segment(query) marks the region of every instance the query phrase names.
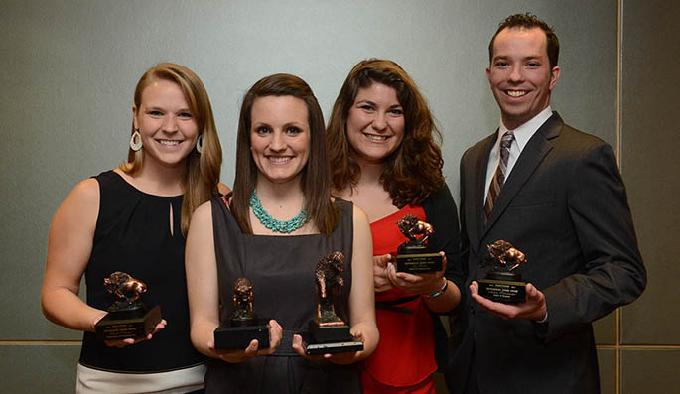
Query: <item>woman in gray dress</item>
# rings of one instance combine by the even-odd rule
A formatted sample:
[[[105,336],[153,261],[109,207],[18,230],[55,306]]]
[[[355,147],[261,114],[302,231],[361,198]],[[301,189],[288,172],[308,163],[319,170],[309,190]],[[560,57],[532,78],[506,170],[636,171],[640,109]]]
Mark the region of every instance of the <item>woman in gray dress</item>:
[[[370,230],[364,213],[347,201],[332,199],[330,193],[330,171],[326,153],[325,130],[322,112],[310,87],[301,78],[288,74],[275,74],[259,80],[244,96],[239,122],[234,193],[223,198],[216,198],[198,208],[193,219],[187,243],[187,272],[194,346],[211,358],[206,375],[206,392],[290,393],[305,392],[360,392],[359,378],[353,363],[367,357],[377,345],[378,332],[375,324]],[[300,333],[315,317],[317,312],[315,268],[320,259],[337,250],[344,254],[343,283],[337,301],[337,313],[349,326],[354,339],[364,342],[362,351],[310,356],[305,354]],[[270,348],[261,349],[255,339],[243,350],[224,352],[214,350],[213,331],[216,327],[226,325],[233,308],[231,304],[232,286],[236,278],[244,276],[254,284],[254,309],[259,316],[270,318]]]

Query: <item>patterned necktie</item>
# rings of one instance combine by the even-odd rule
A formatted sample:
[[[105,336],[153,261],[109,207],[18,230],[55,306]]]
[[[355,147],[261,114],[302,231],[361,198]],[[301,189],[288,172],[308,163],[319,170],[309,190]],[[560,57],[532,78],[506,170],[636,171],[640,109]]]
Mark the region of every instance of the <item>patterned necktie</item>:
[[[493,177],[492,178],[484,205],[484,211],[487,219],[490,217],[495,200],[499,194],[505,180],[510,147],[514,138],[512,131],[505,132],[501,138],[499,150],[500,158],[497,168]]]

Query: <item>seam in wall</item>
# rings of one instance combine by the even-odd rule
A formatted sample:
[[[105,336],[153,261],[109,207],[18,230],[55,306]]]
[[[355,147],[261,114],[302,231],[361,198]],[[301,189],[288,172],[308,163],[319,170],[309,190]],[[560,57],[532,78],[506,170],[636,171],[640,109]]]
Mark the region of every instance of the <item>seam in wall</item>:
[[[622,100],[622,68],[623,56],[622,52],[623,30],[623,9],[622,0],[616,0],[616,7],[617,16],[616,31],[616,101],[615,106],[616,120],[615,124],[616,142],[616,157],[620,172],[623,172],[622,163],[622,110],[621,106]],[[615,317],[615,393],[621,394],[622,385],[621,344],[621,321],[622,317],[621,308],[616,308]]]

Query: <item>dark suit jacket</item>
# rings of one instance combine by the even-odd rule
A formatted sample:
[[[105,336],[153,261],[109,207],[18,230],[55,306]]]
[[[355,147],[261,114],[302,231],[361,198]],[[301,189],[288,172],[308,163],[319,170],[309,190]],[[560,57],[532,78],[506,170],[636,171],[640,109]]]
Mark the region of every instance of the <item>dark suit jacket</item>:
[[[462,341],[449,368],[448,381],[453,392],[462,393],[471,366],[476,375],[480,393],[599,393],[599,375],[592,323],[622,305],[630,303],[640,295],[646,285],[646,273],[642,263],[623,186],[611,147],[600,139],[565,125],[556,111],[528,141],[501,190],[488,221],[483,220],[483,197],[489,153],[496,139],[495,133],[476,144],[464,154],[461,164],[461,217],[463,250],[467,250],[467,284],[462,290],[466,293],[462,311],[465,330]],[[547,326],[523,320],[503,320],[480,310],[469,296],[468,283],[484,277],[489,268],[481,263],[486,255],[486,245],[498,239],[507,240],[526,254],[528,261],[521,270],[524,280],[533,284],[545,294],[549,316]]]

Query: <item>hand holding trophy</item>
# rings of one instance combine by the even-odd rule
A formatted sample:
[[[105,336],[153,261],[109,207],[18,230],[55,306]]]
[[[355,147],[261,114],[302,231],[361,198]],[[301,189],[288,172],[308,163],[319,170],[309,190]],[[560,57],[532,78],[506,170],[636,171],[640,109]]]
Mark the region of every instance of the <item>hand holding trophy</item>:
[[[411,274],[420,274],[441,271],[443,265],[442,260],[442,256],[428,247],[427,242],[430,235],[434,233],[434,229],[432,225],[426,222],[420,220],[414,215],[408,214],[401,218],[397,223],[399,229],[409,240],[399,246],[396,259],[396,268],[398,272],[403,272]]]
[[[507,304],[516,304],[524,302],[526,294],[525,289],[526,283],[522,281],[522,276],[515,270],[527,262],[527,259],[524,253],[513,247],[509,242],[502,240],[498,240],[487,246],[492,266],[485,278],[479,281],[479,294],[483,297],[495,302]]]
[[[232,301],[234,309],[230,319],[229,326],[225,327],[219,327],[214,330],[214,345],[216,350],[237,349],[245,349],[253,339],[258,340],[258,348],[263,349],[269,347],[270,343],[268,320],[259,320],[253,311],[253,303],[254,299],[252,283],[246,277],[240,277],[234,281]]]
[[[145,283],[125,273],[117,271],[104,278],[104,285],[107,291],[116,297],[116,301],[107,309],[108,314],[96,323],[95,330],[97,337],[102,340],[109,340],[129,338],[139,339],[145,337],[152,332],[161,320],[161,313],[159,305],[150,309],[145,306],[141,299],[142,294],[146,293],[148,289]]]
[[[318,301],[315,321],[311,322],[308,331],[303,334],[305,350],[307,354],[324,354],[359,351],[363,349],[363,343],[354,339],[346,323],[336,315],[336,302],[343,286],[344,256],[341,252],[336,251],[321,259],[317,265],[315,271]]]

